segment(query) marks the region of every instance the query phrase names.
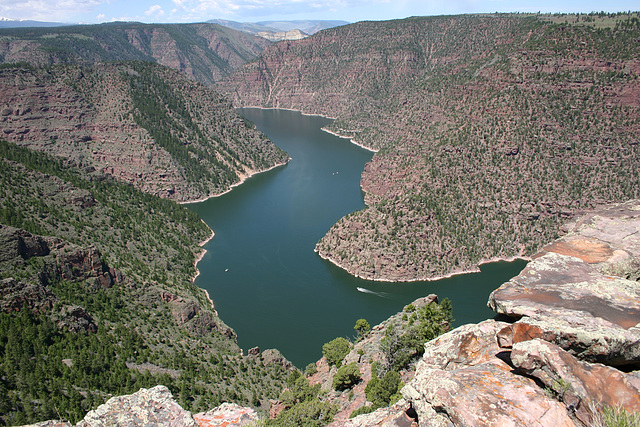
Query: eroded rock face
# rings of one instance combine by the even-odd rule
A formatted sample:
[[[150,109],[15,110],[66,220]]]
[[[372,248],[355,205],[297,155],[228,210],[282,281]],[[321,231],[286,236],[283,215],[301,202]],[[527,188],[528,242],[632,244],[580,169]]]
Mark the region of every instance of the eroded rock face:
[[[12,278],[0,280],[0,312],[11,312],[21,310],[25,304],[33,312],[38,313],[51,310],[57,299],[53,293],[47,288],[40,284],[19,282]]]
[[[549,245],[516,277],[492,293],[488,305],[513,323],[489,320],[476,325],[464,325],[426,344],[424,356],[417,366],[416,376],[401,392],[417,412],[420,425],[541,425],[583,426],[602,425],[601,413],[605,407],[622,408],[631,413],[640,411],[640,378],[636,372],[628,373],[593,361],[634,369],[639,363],[640,283],[627,278],[628,267],[640,255],[640,202],[632,201],[587,214],[565,227],[568,234]],[[623,277],[610,275],[614,271],[620,272]]]
[[[110,398],[105,404],[101,405],[95,410],[88,413],[83,420],[78,423],[75,427],[101,427],[112,426],[127,427],[150,426],[179,427],[237,427],[247,425],[253,425],[260,420],[256,410],[230,403],[224,403],[210,411],[193,415],[188,411],[184,410],[174,399],[168,388],[162,385],[147,389],[142,388],[138,392],[128,395]],[[71,423],[65,421],[52,420],[33,425],[39,427],[72,427]]]
[[[171,393],[166,386],[157,386],[149,389],[142,389],[131,395],[113,397],[95,410],[89,412],[81,422],[76,425],[80,427],[93,427],[113,425],[123,426],[160,425],[175,427],[194,427],[198,426],[189,411],[185,411],[173,398]]]
[[[255,410],[246,407],[242,407],[236,404],[228,403],[224,403],[211,411],[197,414],[193,416],[199,427],[235,427],[257,422],[259,418]]]
[[[517,276],[492,293],[488,304],[495,312],[519,319],[518,323],[525,326],[515,326],[533,331],[535,336],[552,341],[581,359],[606,363],[612,365],[638,365],[640,361],[640,282],[622,277],[609,275],[614,272],[629,276],[628,268],[640,257],[640,202],[632,201],[588,214],[567,226],[570,233],[549,245]]]
[[[640,412],[640,381],[634,376],[626,374],[614,368],[598,364],[591,364],[579,361],[573,356],[554,344],[538,339],[534,339],[514,344],[511,354],[511,360],[513,365],[529,376],[537,378],[547,387],[555,392],[563,402],[575,412],[576,417],[586,425],[592,425],[598,416],[598,411],[602,411],[604,406],[615,407],[621,407],[631,413]]]
[[[404,398],[411,403],[417,414],[421,425],[530,425],[545,426],[549,425],[570,426],[574,424],[563,405],[546,395],[532,379],[517,375],[513,375],[508,353],[497,345],[496,334],[508,324],[489,319],[479,324],[465,325],[441,336],[425,345],[425,353],[416,370],[416,377],[401,390]]]
[[[167,101],[161,95],[150,97],[144,102],[157,102],[167,122],[162,124],[157,116],[151,126],[132,112],[137,111],[135,90],[145,83],[144,69],[133,64],[123,65],[101,63],[91,67],[56,68],[48,72],[37,69],[5,69],[0,72],[0,120],[3,138],[10,142],[62,158],[69,164],[94,171],[94,175],[107,175],[152,194],[177,201],[193,201],[221,193],[248,176],[286,162],[289,158],[261,133],[246,124],[232,109],[227,100],[206,87],[187,78],[183,73],[194,75],[185,68],[182,73],[164,67],[148,65],[157,79],[163,80],[184,103],[184,111],[169,111]],[[180,69],[180,53],[171,47],[172,40],[166,32],[159,30],[152,38],[158,42],[158,62]],[[170,152],[165,140],[155,130],[163,125],[171,129],[171,138],[187,149],[181,151],[185,158]],[[68,201],[84,208],[90,207],[96,201],[86,192]],[[193,147],[198,147],[200,169],[199,175],[194,177],[189,156],[194,155]]]
[[[402,398],[399,402],[386,408],[381,408],[371,413],[358,416],[343,423],[341,425],[345,427],[371,427],[375,426],[412,427],[418,427],[417,421],[408,414],[412,412],[407,402]]]

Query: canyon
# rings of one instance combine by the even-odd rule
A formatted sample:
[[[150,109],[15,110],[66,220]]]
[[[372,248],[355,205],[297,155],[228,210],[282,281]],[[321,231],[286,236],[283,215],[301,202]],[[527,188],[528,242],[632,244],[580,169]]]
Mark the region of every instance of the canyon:
[[[289,108],[337,118],[327,129],[377,151],[361,178],[368,208],[342,218],[315,247],[318,254],[357,276],[374,280],[397,281],[420,280],[477,269],[479,264],[493,259],[530,256],[555,237],[561,224],[570,217],[609,202],[622,201],[640,196],[637,170],[640,96],[637,43],[638,33],[637,20],[630,16],[601,17],[594,21],[566,24],[559,18],[530,15],[470,15],[464,16],[422,17],[382,22],[364,22],[326,30],[300,41],[278,43],[266,48],[258,59],[244,65],[216,85],[239,106]]]
[[[608,425],[606,419],[613,412],[634,414],[640,411],[640,377],[638,371],[640,292],[636,279],[640,256],[640,201],[631,201],[623,204],[608,206],[580,217],[566,225],[563,236],[537,253],[522,273],[500,287],[490,296],[489,305],[501,316],[476,324],[468,324],[449,331],[425,344],[423,355],[414,367],[402,371],[402,397],[390,406],[350,418],[353,411],[371,404],[367,390],[375,363],[385,362],[383,343],[392,328],[408,328],[407,313],[438,302],[435,294],[419,299],[399,313],[371,329],[344,355],[343,364],[354,363],[362,379],[351,388],[343,391],[333,390],[338,369],[323,357],[305,375],[310,384],[317,384],[326,393],[321,397],[337,407],[331,425],[358,427],[402,425],[430,426],[479,425],[591,426]],[[191,417],[159,386],[152,390],[142,390],[134,396],[114,398],[87,416],[78,426],[103,425],[117,419],[152,419],[168,425],[186,419],[193,425],[250,425],[260,418],[250,409],[225,406]],[[280,401],[272,403],[272,418],[288,407]],[[628,422],[638,422],[632,415]],[[216,424],[210,424],[214,413]]]
[[[70,28],[1,30],[0,121],[4,141],[0,141],[0,266],[2,381],[0,392],[3,423],[16,424],[59,418],[40,425],[98,425],[120,419],[203,425],[230,414],[227,423],[255,422],[253,407],[275,424],[305,416],[340,425],[605,425],[611,413],[635,420],[640,409],[639,357],[640,157],[640,20],[634,13],[578,15],[479,15],[420,17],[331,28],[297,41],[270,42],[212,24],[156,25],[120,23]],[[224,192],[248,175],[287,162],[289,157],[232,109],[241,106],[285,108],[337,118],[326,129],[377,152],[361,177],[367,208],[341,218],[316,245],[318,254],[353,274],[379,281],[412,281],[474,270],[487,260],[516,257],[532,259],[523,272],[494,291],[488,301],[497,318],[452,329],[447,319],[431,327],[445,333],[412,350],[413,362],[395,371],[400,382],[375,409],[367,389],[375,376],[389,373],[389,346],[413,328],[418,313],[436,313],[445,305],[434,296],[425,297],[363,334],[338,362],[324,358],[301,373],[276,350],[251,349],[245,356],[201,288],[194,286],[195,262],[212,231],[179,202],[205,198]],[[243,405],[219,407],[223,402]]]

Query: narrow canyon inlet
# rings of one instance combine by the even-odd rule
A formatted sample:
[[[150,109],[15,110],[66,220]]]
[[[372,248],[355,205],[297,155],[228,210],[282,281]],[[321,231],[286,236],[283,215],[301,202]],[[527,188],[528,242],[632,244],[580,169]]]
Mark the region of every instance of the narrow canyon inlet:
[[[338,336],[351,338],[356,335],[353,327],[357,319],[364,318],[373,326],[392,315],[417,298],[433,293],[452,300],[455,325],[481,321],[494,315],[486,304],[489,293],[522,270],[524,261],[494,263],[483,266],[481,273],[466,274],[431,282],[389,283],[358,279],[319,257],[314,251],[315,244],[340,217],[365,207],[360,186],[360,176],[372,153],[320,129],[331,121],[320,116],[306,116],[297,112],[282,110],[241,109],[240,114],[251,121],[292,158],[288,164],[250,178],[244,184],[221,196],[190,205],[215,232],[215,237],[205,247],[207,253],[198,265],[200,272],[196,284],[208,291],[221,318],[238,333],[238,344],[245,350],[257,346],[261,349],[277,348],[300,369],[320,358],[322,344]]]

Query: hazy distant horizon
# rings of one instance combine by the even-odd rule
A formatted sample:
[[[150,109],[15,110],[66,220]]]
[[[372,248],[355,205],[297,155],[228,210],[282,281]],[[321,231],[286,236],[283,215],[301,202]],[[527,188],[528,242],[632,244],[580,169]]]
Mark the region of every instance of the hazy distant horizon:
[[[340,20],[353,23],[365,20],[381,20],[398,19],[414,16],[447,15],[455,14],[507,12],[538,13],[575,13],[636,11],[640,9],[637,0],[613,0],[606,3],[592,0],[581,1],[573,0],[528,0],[520,1],[496,0],[452,0],[445,2],[430,0],[326,0],[159,0],[133,2],[122,0],[0,0],[0,17],[16,20],[29,20],[70,24],[84,23],[89,24],[118,21],[134,21],[148,23],[184,23],[203,22],[214,19],[222,19],[241,22],[252,22],[282,20]]]

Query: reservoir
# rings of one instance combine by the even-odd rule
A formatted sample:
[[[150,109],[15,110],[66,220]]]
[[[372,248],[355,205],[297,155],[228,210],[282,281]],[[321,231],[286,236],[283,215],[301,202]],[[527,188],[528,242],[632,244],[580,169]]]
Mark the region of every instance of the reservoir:
[[[451,299],[456,326],[490,318],[494,313],[485,306],[490,292],[520,272],[526,263],[522,261],[492,263],[483,266],[480,272],[429,282],[393,283],[367,281],[356,278],[321,258],[314,251],[315,245],[337,220],[347,214],[365,207],[359,177],[373,153],[321,130],[331,120],[317,116],[306,116],[297,112],[282,110],[241,109],[239,113],[251,121],[293,159],[288,164],[257,175],[222,196],[189,205],[215,231],[215,236],[204,248],[208,251],[198,266],[200,274],[195,284],[208,291],[222,320],[237,332],[239,346],[245,350],[256,346],[263,350],[275,347],[300,369],[322,357],[322,345],[338,336],[352,338],[357,334],[353,327],[357,319],[365,318],[373,327],[414,300],[432,293]]]

